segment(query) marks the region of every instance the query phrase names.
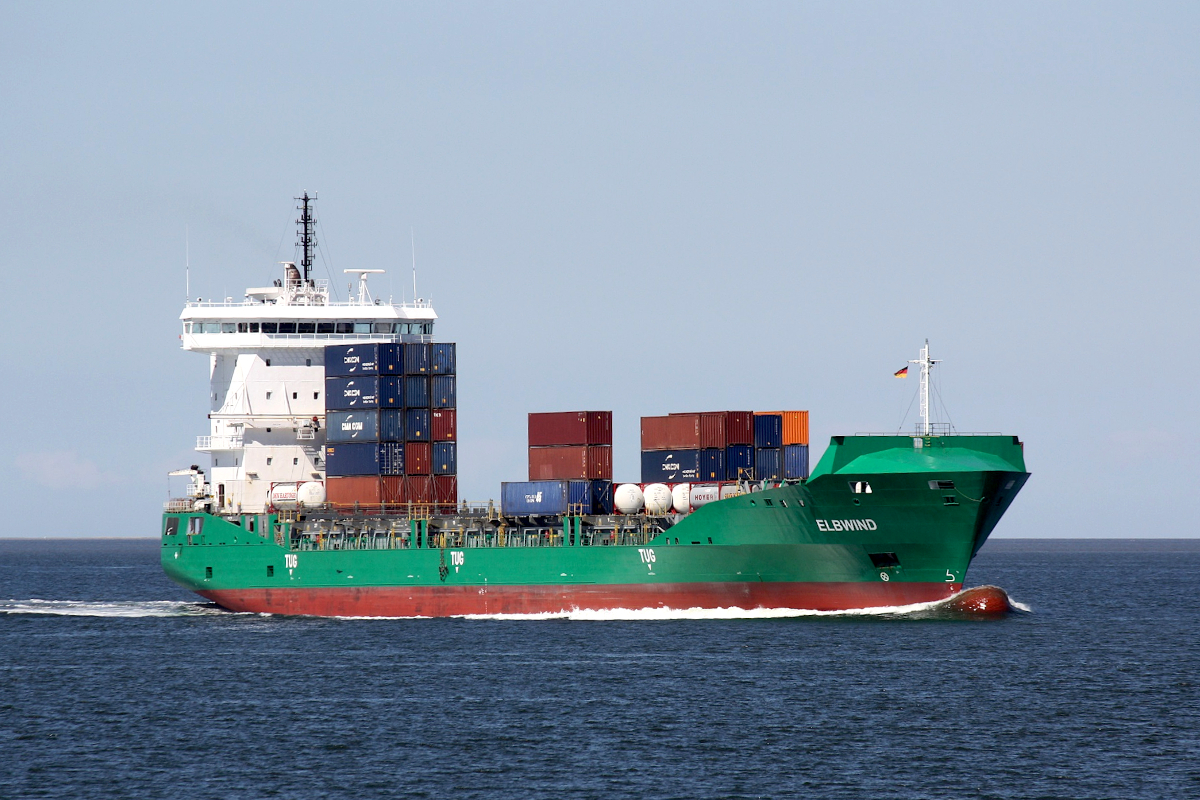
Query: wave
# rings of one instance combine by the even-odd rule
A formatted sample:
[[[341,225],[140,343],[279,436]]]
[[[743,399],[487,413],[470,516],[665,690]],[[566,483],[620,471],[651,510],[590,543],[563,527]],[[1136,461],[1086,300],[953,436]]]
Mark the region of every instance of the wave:
[[[0,613],[12,615],[35,615],[124,618],[165,617],[194,617],[233,614],[211,603],[167,601],[93,601],[29,599],[0,601]]]

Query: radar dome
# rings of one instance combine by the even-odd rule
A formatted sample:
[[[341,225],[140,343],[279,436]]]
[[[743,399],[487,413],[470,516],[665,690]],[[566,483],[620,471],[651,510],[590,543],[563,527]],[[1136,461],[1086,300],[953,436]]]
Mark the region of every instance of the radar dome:
[[[648,513],[657,515],[666,513],[671,509],[673,500],[671,491],[666,485],[659,483],[646,485],[643,491],[646,509]]]
[[[619,486],[614,494],[614,505],[621,514],[635,514],[641,511],[644,506],[644,498],[641,489],[635,484],[624,484]]]

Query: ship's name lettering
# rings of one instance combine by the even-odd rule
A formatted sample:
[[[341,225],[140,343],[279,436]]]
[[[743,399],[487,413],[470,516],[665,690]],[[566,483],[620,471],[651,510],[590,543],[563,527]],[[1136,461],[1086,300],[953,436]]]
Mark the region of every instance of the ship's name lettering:
[[[831,520],[819,519],[815,519],[816,523],[819,530],[828,532],[877,530],[877,523],[872,519],[844,519],[840,520],[836,519]]]

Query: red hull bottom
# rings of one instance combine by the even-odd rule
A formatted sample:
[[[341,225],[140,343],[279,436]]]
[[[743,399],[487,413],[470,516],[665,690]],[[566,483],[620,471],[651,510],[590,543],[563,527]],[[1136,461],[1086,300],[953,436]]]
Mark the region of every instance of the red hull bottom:
[[[895,583],[852,582],[631,584],[625,585],[470,587],[392,587],[207,590],[198,593],[225,608],[235,611],[295,615],[365,617],[440,617],[470,615],[561,613],[579,610],[728,608],[753,609],[787,609],[829,611],[891,607],[945,600],[961,589],[959,583]]]

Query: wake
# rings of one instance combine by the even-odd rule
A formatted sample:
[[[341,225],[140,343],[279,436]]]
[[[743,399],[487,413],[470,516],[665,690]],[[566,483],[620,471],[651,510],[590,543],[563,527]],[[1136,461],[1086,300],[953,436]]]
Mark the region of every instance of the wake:
[[[82,617],[125,618],[168,617],[196,617],[228,615],[233,613],[207,603],[164,601],[112,601],[106,602],[90,601],[29,599],[0,601],[0,613],[8,615],[36,615]]]

